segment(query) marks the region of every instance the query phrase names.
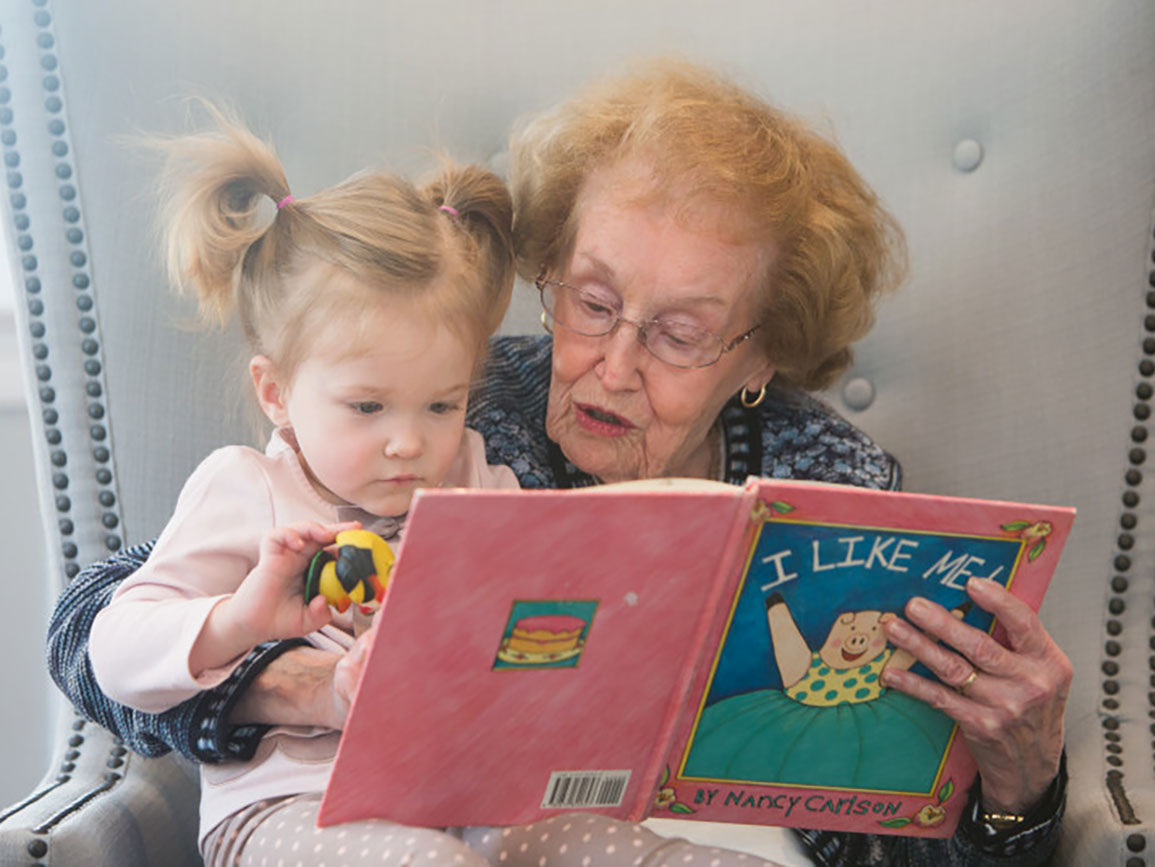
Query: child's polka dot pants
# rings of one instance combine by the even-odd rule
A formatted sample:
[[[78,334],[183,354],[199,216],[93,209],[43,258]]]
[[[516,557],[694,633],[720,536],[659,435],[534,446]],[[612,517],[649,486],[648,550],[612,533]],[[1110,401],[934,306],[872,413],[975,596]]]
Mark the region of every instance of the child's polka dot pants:
[[[681,839],[660,837],[642,826],[587,814],[569,813],[524,826],[501,828],[428,829],[403,826],[377,819],[318,829],[315,824],[320,794],[308,794],[256,803],[219,824],[203,842],[206,867],[343,867],[347,865],[377,865],[381,867],[435,867],[441,865],[512,867],[773,867],[772,862],[729,850],[695,845]]]

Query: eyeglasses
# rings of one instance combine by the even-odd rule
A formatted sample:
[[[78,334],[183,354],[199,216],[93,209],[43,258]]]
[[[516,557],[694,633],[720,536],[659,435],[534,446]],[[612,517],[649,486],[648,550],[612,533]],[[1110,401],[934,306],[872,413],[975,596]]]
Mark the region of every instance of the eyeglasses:
[[[575,286],[539,275],[535,281],[543,305],[542,324],[552,334],[555,325],[582,336],[597,337],[613,333],[623,321],[636,327],[638,341],[657,359],[673,367],[688,369],[708,367],[718,362],[722,356],[750,338],[761,325],[756,325],[729,341],[715,333],[688,322],[660,317],[646,320],[633,320],[622,317],[618,299],[611,295]]]

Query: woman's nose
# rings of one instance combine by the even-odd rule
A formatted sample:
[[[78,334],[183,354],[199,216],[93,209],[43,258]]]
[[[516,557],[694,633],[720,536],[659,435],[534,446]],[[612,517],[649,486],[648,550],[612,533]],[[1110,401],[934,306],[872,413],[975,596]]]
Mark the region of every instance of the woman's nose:
[[[641,383],[640,364],[647,351],[642,343],[639,327],[628,320],[621,320],[614,330],[603,338],[603,352],[601,360],[595,369],[604,387],[608,390],[630,390],[638,388]]]

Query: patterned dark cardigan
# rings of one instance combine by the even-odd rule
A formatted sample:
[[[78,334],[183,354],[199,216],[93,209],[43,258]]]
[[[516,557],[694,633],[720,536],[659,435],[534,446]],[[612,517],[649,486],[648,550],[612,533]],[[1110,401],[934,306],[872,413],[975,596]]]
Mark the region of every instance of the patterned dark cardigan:
[[[110,701],[98,688],[87,653],[87,639],[95,614],[106,604],[120,581],[143,563],[153,546],[147,541],[83,570],[62,594],[49,625],[48,664],[55,682],[83,713],[121,737],[130,748],[149,757],[175,750],[199,763],[251,758],[267,726],[232,726],[228,721],[231,708],[256,675],[283,651],[303,644],[300,640],[258,645],[225,683],[161,714],[146,714]],[[735,398],[722,411],[727,481],[741,485],[748,475],[811,480],[887,489],[898,489],[902,475],[897,461],[823,403],[795,390],[771,389],[761,406],[749,410]],[[524,488],[572,488],[597,484],[597,480],[574,467],[545,435],[545,415],[549,384],[551,343],[546,337],[498,337],[493,340],[485,378],[471,397],[468,422],[485,437],[489,463],[510,465]],[[1033,867],[1048,863],[1055,847],[1065,798],[1065,769],[1045,799],[1015,834],[1000,833],[978,820],[978,783],[972,788],[970,806],[954,838],[933,841],[799,830],[798,834],[818,865],[949,865]]]

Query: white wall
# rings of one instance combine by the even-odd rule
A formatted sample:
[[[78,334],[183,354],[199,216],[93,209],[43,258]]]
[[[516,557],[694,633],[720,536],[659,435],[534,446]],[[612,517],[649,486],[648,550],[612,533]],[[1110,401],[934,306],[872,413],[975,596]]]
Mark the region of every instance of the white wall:
[[[50,700],[55,689],[48,678],[44,656],[44,635],[50,603],[44,582],[43,533],[38,505],[33,463],[31,433],[23,391],[12,307],[14,300],[4,245],[0,242],[0,493],[0,548],[4,565],[0,572],[0,592],[5,600],[0,636],[0,808],[27,795],[48,769],[53,722]]]

